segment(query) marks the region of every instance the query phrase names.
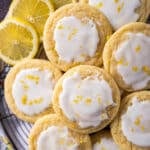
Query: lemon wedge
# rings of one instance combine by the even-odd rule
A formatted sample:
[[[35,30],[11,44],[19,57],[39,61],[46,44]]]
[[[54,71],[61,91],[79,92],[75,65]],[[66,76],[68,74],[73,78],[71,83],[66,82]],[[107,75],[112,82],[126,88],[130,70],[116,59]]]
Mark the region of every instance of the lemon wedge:
[[[55,8],[57,9],[62,6],[70,3],[75,2],[75,0],[52,0],[53,3]]]
[[[38,35],[34,28],[28,23],[15,19],[9,19],[0,23],[0,59],[11,65],[15,65],[18,62],[24,59],[31,58],[33,58],[36,54],[38,50],[39,42]]]
[[[7,15],[7,18],[12,17],[21,18],[23,20],[27,21],[33,25],[38,33],[38,34],[40,37],[40,39],[42,39],[43,31],[45,23],[47,19],[50,14],[50,13],[54,11],[53,2],[52,4],[51,0],[13,0],[11,4],[10,8]]]

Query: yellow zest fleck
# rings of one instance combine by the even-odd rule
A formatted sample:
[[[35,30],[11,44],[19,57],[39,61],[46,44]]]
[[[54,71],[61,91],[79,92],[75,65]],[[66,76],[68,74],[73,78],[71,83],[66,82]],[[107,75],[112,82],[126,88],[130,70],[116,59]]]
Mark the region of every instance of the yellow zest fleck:
[[[29,87],[25,82],[24,80],[20,80],[20,84],[21,83],[24,90],[28,90],[29,88]]]
[[[69,33],[68,40],[71,40],[73,37],[74,36],[77,34],[78,31],[75,27],[70,34]]]
[[[137,72],[138,71],[138,67],[137,66],[133,66],[132,69],[132,71]]]
[[[86,100],[85,98],[85,104],[90,105],[92,101],[91,98],[87,98]]]
[[[83,98],[83,96],[77,96],[76,98],[80,100],[84,99]]]
[[[148,75],[150,75],[150,67],[146,66],[143,66],[142,69],[142,71],[146,73]]]
[[[145,129],[145,128],[142,124],[141,127],[140,127],[143,132]]]
[[[125,62],[124,58],[120,58],[117,62],[118,65],[121,65],[128,66],[128,62]]]
[[[27,103],[27,95],[23,95],[21,101],[23,105],[26,105]]]
[[[102,101],[101,97],[98,97],[97,100],[100,105]]]
[[[64,29],[64,26],[63,25],[59,25],[57,28],[60,30]]]
[[[120,1],[118,0],[114,0],[115,3],[118,3]]]
[[[44,100],[41,98],[37,99],[34,99],[33,102],[35,104],[39,104]]]
[[[103,3],[101,2],[100,2],[94,6],[99,9],[103,7]]]
[[[24,95],[21,100],[23,105],[30,105],[30,106],[34,104],[39,104],[44,100],[42,98],[30,100],[28,100],[26,95]]]
[[[119,5],[118,4],[117,11],[119,14],[120,12],[124,6],[124,3],[123,3]]]
[[[26,78],[33,81],[37,84],[39,83],[39,79],[41,79],[37,76],[31,75],[30,74],[26,76]]]
[[[60,138],[58,141],[59,144],[62,145],[65,143],[65,139],[64,138]]]
[[[77,97],[72,101],[76,104],[78,104],[83,98],[83,97],[78,95],[79,96],[75,96]]]
[[[26,91],[27,90],[29,89],[29,86],[26,84],[24,84],[23,87]]]
[[[122,58],[120,58],[117,62],[118,65],[122,65],[124,63],[124,59]]]
[[[134,122],[135,125],[138,126],[140,125],[141,121],[140,117],[137,117]]]
[[[141,50],[141,46],[139,44],[135,49],[136,52],[139,52]]]
[[[81,101],[79,99],[75,99],[72,101],[76,104],[77,104]]]

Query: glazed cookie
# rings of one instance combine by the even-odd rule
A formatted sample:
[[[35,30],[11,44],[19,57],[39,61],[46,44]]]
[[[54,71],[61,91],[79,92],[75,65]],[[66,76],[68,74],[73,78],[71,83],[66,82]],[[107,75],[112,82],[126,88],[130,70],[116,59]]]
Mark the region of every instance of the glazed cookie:
[[[60,117],[68,126],[69,127],[74,130],[81,133],[92,133],[98,131],[102,129],[110,123],[115,116],[118,111],[120,102],[120,93],[118,88],[116,84],[109,74],[107,74],[104,70],[94,66],[82,65],[81,65],[68,70],[57,83],[54,90],[53,99],[52,101],[53,103],[54,110]]]
[[[149,59],[150,53],[150,26],[149,24],[141,23],[133,23],[126,25],[118,30],[117,32],[113,34],[106,44],[104,49],[103,56],[104,67],[113,77],[121,88],[127,91],[133,91],[145,89],[149,89],[150,87],[150,63]]]
[[[115,119],[111,126],[111,129],[112,135],[115,141],[122,149],[123,150],[150,150],[150,91],[143,91],[139,92],[133,93],[124,98],[122,101],[121,107],[117,117]]]
[[[99,11],[104,13],[106,15],[114,29],[115,30],[116,30],[122,26],[129,23],[138,21],[145,22],[147,19],[149,15],[150,11],[150,1],[148,0],[112,0],[80,0],[80,2],[87,3],[92,6],[96,7]]]
[[[69,129],[68,128],[61,120],[57,115],[47,115],[37,121],[34,125],[30,133],[29,138],[29,150],[92,150],[91,145],[90,137],[88,135],[84,134],[85,135],[77,133]]]
[[[99,66],[102,64],[102,51],[105,43],[107,39],[111,34],[112,33],[110,24],[109,23],[104,15],[94,8],[85,4],[81,4],[78,3],[74,4],[69,4],[62,7],[54,12],[48,19],[45,26],[44,33],[44,47],[47,55],[50,61],[61,69],[61,70],[66,71],[70,68],[77,65],[82,64],[94,65]]]
[[[105,129],[106,130],[103,130],[94,134],[91,135],[92,147],[93,150],[121,150],[119,147],[114,141],[110,133],[110,131]]]
[[[5,86],[4,84],[6,102],[13,113],[19,118],[32,123],[42,116],[53,112],[53,110],[51,104],[51,100],[53,92],[54,87],[56,82],[59,78],[61,76],[61,72],[48,61],[35,59],[36,60],[29,60],[23,61],[12,68],[9,72],[5,80]]]

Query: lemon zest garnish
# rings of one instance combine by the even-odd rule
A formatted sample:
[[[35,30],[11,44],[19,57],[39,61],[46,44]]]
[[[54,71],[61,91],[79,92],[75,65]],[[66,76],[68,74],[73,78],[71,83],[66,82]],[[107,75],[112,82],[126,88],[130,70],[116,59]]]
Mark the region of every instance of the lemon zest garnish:
[[[75,99],[72,101],[76,104],[77,104],[81,101],[79,99]]]
[[[134,122],[135,125],[138,126],[141,124],[141,120],[140,117],[137,117]]]
[[[133,66],[132,69],[132,71],[137,72],[138,71],[138,67],[137,66]]]
[[[101,2],[100,2],[94,6],[99,9],[103,7],[103,3]]]
[[[63,25],[59,25],[58,28],[60,30],[64,29],[64,26]]]
[[[142,124],[141,127],[140,127],[143,132],[145,129],[145,128]]]
[[[124,6],[124,3],[123,3],[119,5],[118,4],[117,11],[119,14],[120,12]]]
[[[86,98],[85,100],[85,104],[90,105],[92,101],[92,99],[90,98]]]
[[[101,104],[102,100],[100,96],[97,98],[98,103]]]
[[[20,84],[21,83],[24,90],[28,90],[29,88],[29,87],[25,82],[24,80],[20,80]]]
[[[118,65],[121,65],[128,66],[128,62],[125,62],[124,58],[120,58],[117,62]]]
[[[30,74],[26,76],[26,78],[33,81],[37,84],[39,83],[39,79],[41,79],[37,76],[33,75],[30,75]]]
[[[30,100],[31,101],[28,100],[26,95],[24,95],[21,100],[22,102],[22,104],[27,105],[39,104],[44,100],[42,98]]]
[[[80,100],[84,99],[83,98],[83,96],[77,96],[76,98]]]
[[[27,103],[27,95],[23,95],[21,101],[23,105],[26,105]]]
[[[120,1],[118,0],[114,0],[115,3],[118,3]]]
[[[146,73],[148,75],[150,75],[150,67],[146,66],[143,66],[142,69],[142,71]]]
[[[141,50],[141,46],[139,44],[135,49],[136,52],[139,52]]]
[[[75,27],[70,34],[69,33],[68,40],[71,40],[73,37],[74,36],[77,34],[78,31]]]

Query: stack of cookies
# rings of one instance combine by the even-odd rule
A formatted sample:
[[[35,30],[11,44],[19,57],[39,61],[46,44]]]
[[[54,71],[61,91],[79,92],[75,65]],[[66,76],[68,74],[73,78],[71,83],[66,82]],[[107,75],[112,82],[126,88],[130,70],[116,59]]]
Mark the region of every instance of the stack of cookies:
[[[65,5],[59,8],[50,15],[45,25],[43,37],[43,41],[44,47],[48,60],[32,59],[27,59],[16,64],[9,72],[5,80],[5,95],[7,104],[13,113],[19,118],[28,122],[35,123],[29,135],[29,150],[149,150],[150,148],[150,60],[150,25],[142,22],[147,20],[150,10],[150,0],[108,0],[80,0],[80,2]]]

